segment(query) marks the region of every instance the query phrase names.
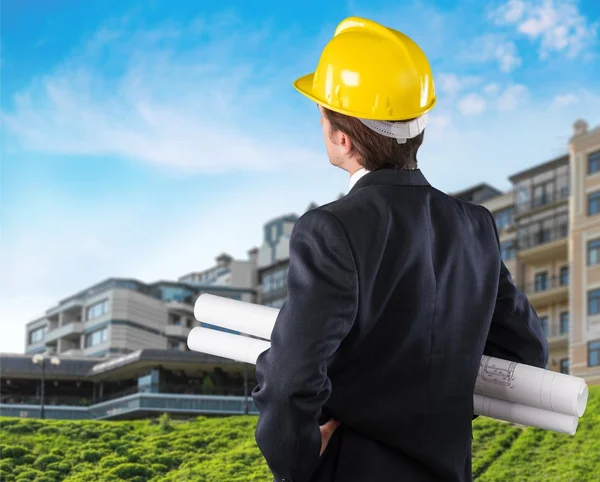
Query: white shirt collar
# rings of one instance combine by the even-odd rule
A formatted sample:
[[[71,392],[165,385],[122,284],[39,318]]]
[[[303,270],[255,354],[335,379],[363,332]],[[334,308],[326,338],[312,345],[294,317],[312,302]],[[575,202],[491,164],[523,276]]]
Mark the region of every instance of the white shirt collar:
[[[361,168],[353,174],[351,175],[349,189],[352,189],[359,179],[370,172],[364,168]]]

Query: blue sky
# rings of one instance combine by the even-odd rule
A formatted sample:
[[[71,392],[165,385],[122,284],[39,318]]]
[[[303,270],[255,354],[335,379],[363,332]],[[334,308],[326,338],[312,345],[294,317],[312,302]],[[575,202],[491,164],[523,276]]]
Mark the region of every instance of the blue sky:
[[[25,323],[62,298],[110,276],[136,277],[144,281],[174,278],[189,271],[206,269],[223,250],[243,259],[248,249],[261,243],[263,222],[287,212],[302,213],[311,201],[325,204],[347,190],[347,174],[328,165],[322,144],[317,108],[291,88],[294,79],[313,70],[338,21],[351,14],[371,18],[408,34],[423,48],[433,68],[438,98],[419,158],[420,166],[432,184],[445,191],[455,191],[483,181],[508,190],[508,175],[566,152],[573,121],[583,117],[593,126],[600,124],[600,50],[598,40],[600,5],[596,0],[406,1],[303,2],[296,7],[277,2],[118,1],[32,0],[3,0],[0,46],[1,104],[1,213],[0,351],[23,351]]]

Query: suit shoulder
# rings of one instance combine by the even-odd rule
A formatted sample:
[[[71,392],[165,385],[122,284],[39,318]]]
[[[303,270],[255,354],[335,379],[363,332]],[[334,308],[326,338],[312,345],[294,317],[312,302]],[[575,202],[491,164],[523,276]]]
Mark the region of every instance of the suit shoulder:
[[[445,198],[446,201],[454,204],[462,210],[467,213],[476,216],[490,217],[492,214],[485,206],[467,201],[459,199],[441,191],[435,188],[432,188],[436,195]]]

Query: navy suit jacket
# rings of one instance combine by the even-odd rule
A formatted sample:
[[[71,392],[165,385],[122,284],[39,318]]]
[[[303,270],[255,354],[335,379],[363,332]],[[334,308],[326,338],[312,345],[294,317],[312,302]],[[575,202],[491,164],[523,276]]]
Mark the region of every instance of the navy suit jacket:
[[[287,299],[280,312],[272,333],[271,348],[260,355],[256,367],[258,385],[251,393],[260,413],[255,439],[277,482],[470,481],[474,388],[481,357],[485,354],[540,367],[547,364],[548,346],[538,317],[525,296],[515,286],[501,258],[495,222],[490,212],[481,206],[457,200],[430,186],[421,172],[384,169],[365,174],[344,198],[303,214],[291,234]],[[331,416],[341,422],[323,456],[319,456],[321,441],[319,425]]]

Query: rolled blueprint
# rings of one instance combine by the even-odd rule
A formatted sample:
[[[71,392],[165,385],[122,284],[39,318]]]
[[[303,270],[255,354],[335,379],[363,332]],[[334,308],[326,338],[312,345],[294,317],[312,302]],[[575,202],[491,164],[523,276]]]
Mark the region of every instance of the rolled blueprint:
[[[570,435],[574,435],[577,429],[579,418],[575,416],[558,413],[481,395],[474,393],[474,414],[481,415],[495,419],[562,433]]]
[[[548,411],[474,393],[474,414],[523,425],[554,431],[571,435],[575,434],[578,424],[578,417]],[[199,327],[195,327],[190,333],[188,340],[188,347],[192,350],[255,365],[259,355],[270,347],[270,342]]]
[[[475,393],[545,410],[579,417],[583,415],[586,407],[588,395],[588,388],[584,380],[580,378],[501,359],[484,356],[482,358],[475,389]]]
[[[194,313],[195,317],[198,321],[206,323],[239,332],[249,334],[269,340],[278,314],[278,310],[270,307],[234,300],[227,298],[206,293],[199,296],[194,307]]]
[[[195,327],[191,331],[187,339],[187,344],[190,350],[250,364],[256,364],[258,355],[270,347],[270,342],[255,339],[244,336],[223,332],[212,329],[200,327]]]
[[[552,412],[581,417],[587,405],[588,389],[584,379],[518,363],[485,356],[482,358],[474,392],[478,394]],[[194,312],[197,319],[214,325],[267,339],[269,339],[278,315],[278,309],[203,293],[196,302]],[[188,338],[188,345],[195,336],[193,329]],[[255,363],[255,359],[247,363]]]

